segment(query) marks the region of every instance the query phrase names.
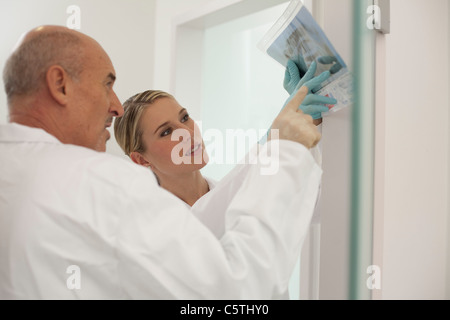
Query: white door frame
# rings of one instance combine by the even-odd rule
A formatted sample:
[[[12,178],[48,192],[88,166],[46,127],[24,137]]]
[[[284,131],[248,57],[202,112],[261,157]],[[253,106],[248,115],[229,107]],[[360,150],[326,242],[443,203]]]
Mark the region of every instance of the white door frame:
[[[201,7],[194,8],[188,12],[174,18],[171,39],[172,43],[171,64],[170,91],[178,98],[182,99],[181,104],[190,106],[190,110],[194,117],[199,117],[201,110],[191,110],[192,107],[201,105],[201,78],[203,39],[205,29],[237,18],[287,2],[287,0],[214,0]],[[300,299],[311,300],[319,299],[320,230],[320,225],[314,225],[303,246],[300,273],[300,280],[302,284],[300,292]],[[323,17],[324,0],[304,0],[305,5],[312,10],[318,22],[322,25]],[[186,82],[190,84],[189,90],[185,90],[177,84]],[[183,65],[182,59],[190,62]]]

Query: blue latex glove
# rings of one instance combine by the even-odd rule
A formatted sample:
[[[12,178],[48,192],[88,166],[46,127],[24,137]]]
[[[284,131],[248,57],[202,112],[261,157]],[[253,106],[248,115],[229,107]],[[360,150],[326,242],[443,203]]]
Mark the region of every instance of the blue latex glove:
[[[329,70],[331,74],[335,74],[336,73],[342,69],[342,65],[339,62],[336,57],[332,56],[323,56],[319,58],[318,57],[318,62],[322,64],[334,64]]]
[[[287,64],[283,86],[290,95],[295,92],[295,90],[301,79],[304,77],[308,70],[306,64],[301,56],[289,60]]]
[[[322,83],[330,77],[330,71],[323,72],[320,76],[314,78],[317,68],[317,63],[313,62],[304,76],[300,80],[300,72],[294,62],[291,59],[288,63],[285,76],[284,86],[290,95],[284,106],[288,103],[302,86],[307,86],[310,92],[299,107],[304,113],[310,115],[315,120],[322,118],[322,112],[326,112],[330,109],[325,105],[333,105],[337,103],[336,99],[320,96],[312,93],[319,89]],[[296,86],[294,87],[295,82],[297,82]],[[293,86],[295,90],[292,90]]]
[[[308,70],[308,69],[304,60],[301,56],[297,56],[290,59],[287,64],[286,69],[284,81],[284,87],[290,95],[294,92],[296,87],[300,80],[304,77]],[[340,71],[342,67],[337,58],[333,56],[323,56],[318,58],[318,63],[326,65],[333,64],[329,70],[332,75]]]
[[[334,99],[330,98],[311,94],[312,90],[316,89],[320,87],[322,83],[330,77],[330,72],[328,71],[324,72],[317,77],[313,77],[316,71],[316,64],[317,63],[313,62],[310,68],[303,78],[299,80],[297,85],[295,89],[284,105],[283,109],[295,95],[302,86],[306,86],[308,89],[310,94],[306,96],[299,108],[306,114],[310,115],[315,119],[319,119],[322,117],[321,113],[323,112],[330,111],[326,104],[335,104],[338,102]],[[270,128],[265,136],[261,139],[259,143],[263,144],[267,141],[271,128]],[[295,77],[291,77],[290,79],[295,79]]]

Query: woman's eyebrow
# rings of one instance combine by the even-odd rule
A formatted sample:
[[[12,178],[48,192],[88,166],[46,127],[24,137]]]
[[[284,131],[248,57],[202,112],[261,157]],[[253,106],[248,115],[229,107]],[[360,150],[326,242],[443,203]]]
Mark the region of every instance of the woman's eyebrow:
[[[155,133],[161,128],[167,125],[168,124],[170,123],[168,122],[166,122],[162,124],[155,130],[154,134]],[[186,111],[188,111],[184,108],[178,113],[181,114]]]
[[[167,125],[168,124],[170,123],[168,122],[166,122],[164,123],[157,128],[154,133],[155,133],[161,128]]]

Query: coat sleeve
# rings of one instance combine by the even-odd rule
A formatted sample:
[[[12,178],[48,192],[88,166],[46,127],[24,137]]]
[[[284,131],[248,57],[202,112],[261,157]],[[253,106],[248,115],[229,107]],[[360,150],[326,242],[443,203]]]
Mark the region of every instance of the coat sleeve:
[[[128,189],[133,196],[120,199],[126,206],[126,213],[122,213],[117,236],[118,271],[124,294],[130,298],[145,299],[267,299],[283,292],[289,279],[309,227],[316,200],[322,172],[307,149],[296,143],[285,141],[273,141],[266,145],[252,165],[241,167],[246,171],[240,186],[228,205],[225,216],[225,231],[219,239],[194,216],[182,202],[164,190],[156,187],[144,179],[135,178]],[[268,165],[278,170],[266,171]]]
[[[320,207],[319,203],[322,192],[322,183],[321,183],[319,188],[319,192],[317,197],[314,215],[313,215],[311,224],[315,225],[321,223]],[[320,141],[318,145],[311,150],[312,155],[318,165],[322,168],[322,141]],[[322,125],[321,123],[318,127],[319,132],[322,133]]]

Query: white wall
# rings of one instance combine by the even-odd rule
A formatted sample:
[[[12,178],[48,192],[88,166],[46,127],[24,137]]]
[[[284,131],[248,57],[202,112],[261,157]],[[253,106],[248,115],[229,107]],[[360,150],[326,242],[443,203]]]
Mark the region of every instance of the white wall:
[[[216,0],[156,0],[155,25],[155,58],[154,87],[157,89],[170,92],[171,90],[171,76],[172,50],[174,42],[171,36],[173,34],[174,20],[187,12],[192,8],[194,8],[214,2]]]
[[[446,294],[447,253],[450,248],[448,244],[448,222],[449,209],[448,204],[449,188],[448,184],[449,148],[449,48],[449,0],[422,1],[418,0],[391,0],[391,34],[386,37],[386,89],[385,132],[385,171],[382,274],[382,299],[444,299]]]
[[[85,33],[98,41],[110,56],[116,70],[118,79],[115,86],[116,93],[122,102],[135,93],[148,89],[153,86],[154,63],[154,22],[155,0],[117,0],[113,1],[103,0],[90,1],[86,0],[20,0],[16,1],[0,0],[0,29],[2,33],[0,47],[0,62],[2,71],[5,62],[11,51],[21,34],[39,25],[48,24],[65,25],[70,15],[65,12],[70,5],[78,5],[81,10],[81,32]],[[0,79],[0,123],[5,123],[7,118],[6,97],[3,88],[3,80]],[[108,152],[113,154],[122,155],[122,152],[113,138],[108,143]]]
[[[218,180],[224,177],[261,137],[265,134],[282,107],[284,102],[289,96],[282,85],[285,73],[285,68],[263,52],[257,48],[257,44],[271,27],[276,19],[286,10],[287,4],[283,4],[212,27],[206,29],[204,33],[201,86],[201,119],[204,130],[212,129],[218,130],[226,137],[227,130],[249,130],[256,135],[252,143],[249,135],[246,139],[233,139],[229,137],[226,142],[226,150],[222,149],[224,154],[221,158],[205,167],[203,171],[205,175]],[[211,160],[213,155],[209,150],[209,143],[205,141]],[[177,95],[181,86],[177,86]]]
[[[439,299],[450,298],[450,264],[449,169],[449,71],[450,10],[448,1],[391,0],[391,34],[378,39],[378,54],[382,63],[376,73],[385,80],[377,89],[378,106],[376,124],[377,148],[375,210],[374,262],[382,267],[382,291],[373,291],[374,299]],[[322,208],[320,299],[346,299],[348,263],[348,217],[344,214],[346,203],[341,201],[340,195],[346,194],[335,185],[336,180],[344,182],[345,189],[348,181],[344,177],[351,172],[344,168],[340,171],[336,170],[345,157],[347,146],[345,140],[348,135],[349,115],[340,114],[332,118],[325,118],[323,139],[324,149],[324,186]],[[352,2],[324,0],[323,24],[327,34],[347,61],[351,61],[351,44],[348,38],[351,15],[343,18]],[[328,153],[336,154],[340,159],[332,158]],[[329,136],[332,131],[340,135]],[[333,204],[339,204],[334,211]],[[335,273],[329,273],[334,267]],[[336,173],[330,176],[330,171]]]

